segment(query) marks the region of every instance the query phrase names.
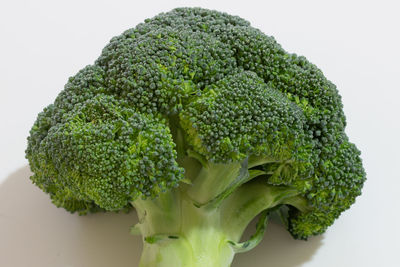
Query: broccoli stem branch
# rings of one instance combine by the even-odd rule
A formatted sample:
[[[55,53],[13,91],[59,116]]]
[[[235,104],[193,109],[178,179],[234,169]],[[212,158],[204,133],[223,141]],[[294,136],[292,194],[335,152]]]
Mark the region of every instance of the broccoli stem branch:
[[[255,182],[251,182],[241,186],[225,200],[221,206],[222,216],[224,217],[225,225],[228,235],[233,237],[233,239],[240,239],[243,231],[251,221],[261,212],[277,206],[281,204],[286,204],[287,199],[296,198],[299,193],[295,190],[284,186],[280,187],[268,185],[265,183]]]
[[[241,175],[242,164],[238,162],[227,164],[216,164],[210,163],[206,166],[201,168],[197,176],[193,180],[193,185],[187,189],[187,193],[196,203],[199,206],[205,205],[227,189],[232,182]]]

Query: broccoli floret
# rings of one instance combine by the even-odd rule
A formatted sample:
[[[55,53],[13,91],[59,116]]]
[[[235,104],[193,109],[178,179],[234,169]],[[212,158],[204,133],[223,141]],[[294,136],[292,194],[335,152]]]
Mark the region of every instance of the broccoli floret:
[[[179,8],[156,16],[112,39],[94,64],[87,66],[70,79],[54,102],[40,113],[30,132],[26,154],[33,172],[32,181],[50,196],[55,205],[80,214],[103,211],[136,210],[140,221],[131,231],[143,235],[144,248],[139,266],[229,266],[235,253],[248,251],[261,241],[271,214],[277,213],[293,238],[304,239],[324,232],[344,210],[348,209],[360,194],[366,176],[360,157],[360,152],[344,133],[346,123],[340,96],[334,84],[327,80],[319,69],[303,57],[288,53],[271,37],[250,26],[249,22],[229,14],[198,8]],[[247,241],[240,243],[243,231],[258,214],[259,220],[255,234]]]

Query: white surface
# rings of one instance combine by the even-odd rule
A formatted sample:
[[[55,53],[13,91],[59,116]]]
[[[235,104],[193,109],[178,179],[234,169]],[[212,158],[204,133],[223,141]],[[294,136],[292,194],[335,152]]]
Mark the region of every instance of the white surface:
[[[38,1],[1,1],[0,6],[0,240],[0,266],[83,267],[136,266],[141,245],[139,239],[128,235],[128,228],[136,219],[135,215],[93,215],[86,217],[71,215],[52,206],[45,195],[29,183],[24,152],[28,132],[38,113],[43,107],[52,102],[70,76],[86,65],[94,61],[110,38],[156,14],[180,6],[199,6],[223,11],[243,17],[269,35],[273,35],[286,50],[303,55],[322,69],[326,76],[336,84],[342,96],[348,123],[347,132],[351,140],[360,148],[368,176],[363,193],[351,210],[345,212],[325,234],[308,242],[294,241],[278,225],[271,226],[262,244],[251,252],[236,257],[234,267],[247,266],[296,267],[352,267],[399,266],[398,258],[400,231],[397,225],[400,219],[398,191],[400,187],[399,156],[400,73],[399,4],[395,1],[288,1],[166,1]]]

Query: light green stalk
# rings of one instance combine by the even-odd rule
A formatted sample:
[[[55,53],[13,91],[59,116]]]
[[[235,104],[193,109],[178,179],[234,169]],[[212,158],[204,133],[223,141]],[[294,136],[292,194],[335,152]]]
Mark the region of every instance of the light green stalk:
[[[136,200],[131,204],[138,210],[139,222],[134,229],[143,236],[144,247],[139,267],[229,267],[236,252],[244,252],[256,246],[261,240],[264,233],[268,217],[269,210],[278,205],[288,203],[296,203],[303,204],[296,191],[290,188],[269,186],[264,183],[253,181],[247,182],[257,174],[263,175],[263,172],[248,172],[247,161],[240,164],[225,165],[211,164],[200,168],[187,179],[192,182],[186,185],[182,184],[178,188],[166,193],[161,194],[158,198],[151,200]],[[249,241],[239,243],[241,236],[252,219],[262,212],[256,232]],[[192,161],[186,161],[186,165],[192,165]]]
[[[172,218],[169,209],[163,209],[163,205],[156,207],[159,201],[135,201],[134,204],[139,213],[140,224],[137,226],[144,238],[144,247],[140,263],[140,267],[202,267],[206,266],[213,267],[219,267],[230,266],[234,255],[234,250],[228,242],[230,238],[224,231],[219,210],[208,210],[205,208],[197,208],[190,199],[178,192],[173,194],[179,197],[176,208],[172,213],[177,217]]]

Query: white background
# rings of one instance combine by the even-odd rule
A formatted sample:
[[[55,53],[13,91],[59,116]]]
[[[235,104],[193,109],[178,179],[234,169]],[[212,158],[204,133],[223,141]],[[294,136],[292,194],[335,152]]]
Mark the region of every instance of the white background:
[[[142,0],[137,1],[10,1],[1,0],[0,8],[0,265],[10,267],[36,266],[45,267],[80,267],[137,266],[141,239],[128,235],[128,228],[136,222],[135,214],[101,214],[84,217],[69,214],[52,206],[46,196],[30,184],[27,163],[24,154],[28,132],[38,113],[56,97],[69,77],[96,59],[110,38],[163,11],[182,6],[198,6],[223,11],[243,17],[267,34],[275,37],[287,51],[303,55],[322,69],[326,76],[336,84],[342,96],[348,124],[347,131],[350,138],[360,148],[368,177],[363,193],[351,210],[345,212],[323,236],[311,239],[307,242],[295,241],[279,226],[272,224],[262,244],[251,252],[236,257],[234,267],[247,266],[296,267],[354,267],[399,266],[400,232],[399,228],[400,154],[399,137],[400,93],[400,6],[397,1],[161,1]]]

